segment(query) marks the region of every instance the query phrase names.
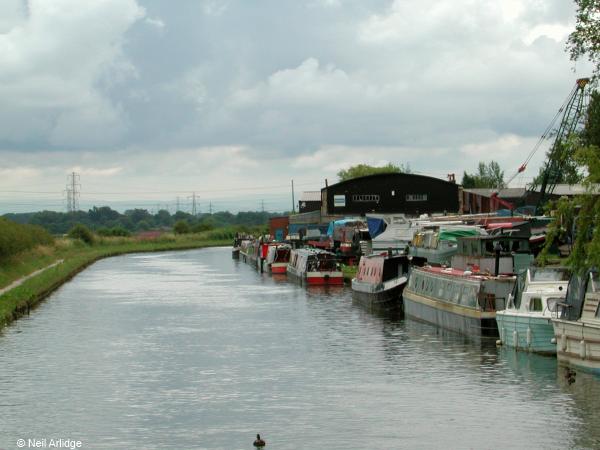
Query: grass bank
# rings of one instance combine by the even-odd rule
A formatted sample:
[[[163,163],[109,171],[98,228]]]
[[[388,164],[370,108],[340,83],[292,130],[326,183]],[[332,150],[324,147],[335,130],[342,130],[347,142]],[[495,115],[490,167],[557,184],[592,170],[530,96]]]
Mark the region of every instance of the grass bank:
[[[347,284],[351,284],[352,279],[355,278],[358,267],[357,265],[350,266],[346,265],[342,265],[342,271],[344,278],[344,282]]]
[[[42,246],[20,253],[0,262],[0,288],[4,287],[16,280],[62,259],[62,263],[48,269],[9,291],[0,297],[0,328],[27,313],[52,292],[79,272],[99,259],[130,253],[178,250],[227,245],[232,242],[228,239],[215,239],[211,235],[199,234],[176,236],[168,233],[152,240],[143,240],[125,237],[112,237],[98,238],[93,245],[88,245],[79,240],[59,239],[52,245]]]

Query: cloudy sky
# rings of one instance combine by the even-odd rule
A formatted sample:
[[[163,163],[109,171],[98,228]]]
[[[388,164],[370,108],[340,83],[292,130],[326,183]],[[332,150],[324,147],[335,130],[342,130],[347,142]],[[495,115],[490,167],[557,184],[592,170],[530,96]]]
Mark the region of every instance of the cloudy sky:
[[[199,210],[215,209],[280,211],[291,208],[291,179],[295,182],[296,197],[303,190],[318,190],[340,170],[354,164],[409,164],[412,171],[438,177],[475,171],[478,161],[497,160],[509,177],[524,160],[580,76],[589,75],[589,66],[569,61],[564,41],[574,26],[574,4],[568,0],[182,0],[0,0],[0,213],[42,209],[65,210],[64,191],[68,173],[75,171],[81,176],[81,208],[107,204],[119,209],[133,206],[174,209],[177,197],[185,210],[194,191],[199,198]],[[545,153],[541,149],[523,176],[516,179],[514,185],[525,185],[536,173]]]

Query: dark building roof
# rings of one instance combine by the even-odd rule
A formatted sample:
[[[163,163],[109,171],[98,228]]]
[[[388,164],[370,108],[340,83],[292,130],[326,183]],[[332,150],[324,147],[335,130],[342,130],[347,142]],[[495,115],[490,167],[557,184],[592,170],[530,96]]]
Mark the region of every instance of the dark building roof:
[[[323,189],[325,202],[322,207],[323,212],[327,214],[341,214],[346,215],[372,213],[399,213],[412,214],[458,212],[459,208],[459,188],[457,184],[436,178],[422,175],[402,173],[388,173],[371,175],[347,180],[327,187]]]

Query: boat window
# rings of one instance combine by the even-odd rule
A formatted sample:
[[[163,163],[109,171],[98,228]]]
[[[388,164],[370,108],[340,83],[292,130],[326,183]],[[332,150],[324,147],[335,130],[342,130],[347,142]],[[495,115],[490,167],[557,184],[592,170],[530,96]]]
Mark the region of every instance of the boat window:
[[[597,272],[591,272],[590,274],[590,278],[588,283],[586,293],[593,293],[597,292],[600,288],[600,284],[599,273]]]
[[[558,310],[558,304],[564,300],[560,298],[549,298],[546,300],[547,308],[550,312],[557,312]]]
[[[454,303],[459,303],[461,297],[462,289],[463,291],[463,287],[461,284],[457,284],[454,286],[453,299]]]
[[[556,268],[539,268],[531,271],[532,281],[568,281],[570,276],[568,269]]]
[[[543,309],[542,303],[542,299],[539,297],[534,297],[530,299],[529,304],[529,311],[542,311]]]
[[[467,294],[465,298],[466,302],[464,303],[466,306],[475,307],[477,303],[477,287],[475,286],[470,286],[466,289],[467,293]]]

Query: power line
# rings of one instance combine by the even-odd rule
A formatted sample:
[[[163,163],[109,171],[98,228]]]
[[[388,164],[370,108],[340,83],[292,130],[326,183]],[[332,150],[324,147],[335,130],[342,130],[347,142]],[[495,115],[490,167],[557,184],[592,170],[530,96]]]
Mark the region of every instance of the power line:
[[[193,192],[191,197],[187,197],[192,199],[192,210],[191,214],[194,216],[198,215],[197,214],[196,195],[196,194],[197,193]]]
[[[80,192],[79,190],[81,186],[80,181],[80,176],[76,172],[72,172],[68,177],[68,183],[66,187],[67,205],[67,212],[75,212],[79,210],[79,202]]]

